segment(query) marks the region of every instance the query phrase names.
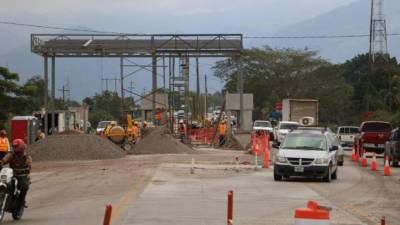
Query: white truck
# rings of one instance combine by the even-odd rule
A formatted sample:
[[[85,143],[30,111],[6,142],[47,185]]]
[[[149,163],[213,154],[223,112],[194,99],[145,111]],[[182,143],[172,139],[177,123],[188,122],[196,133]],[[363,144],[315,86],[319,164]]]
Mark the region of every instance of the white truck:
[[[318,100],[310,99],[283,99],[282,104],[282,121],[289,121],[296,122],[303,126],[318,126]]]

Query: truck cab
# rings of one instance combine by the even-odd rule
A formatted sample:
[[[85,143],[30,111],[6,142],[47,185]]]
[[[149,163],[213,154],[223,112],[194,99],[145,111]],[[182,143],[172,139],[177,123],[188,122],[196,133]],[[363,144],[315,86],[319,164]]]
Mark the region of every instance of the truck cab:
[[[388,141],[391,134],[392,128],[391,124],[387,122],[381,121],[366,121],[361,124],[359,129],[359,133],[355,136],[355,145],[361,149],[360,153],[362,156],[364,148],[368,152],[374,152],[377,154],[383,154],[385,151],[385,143]]]

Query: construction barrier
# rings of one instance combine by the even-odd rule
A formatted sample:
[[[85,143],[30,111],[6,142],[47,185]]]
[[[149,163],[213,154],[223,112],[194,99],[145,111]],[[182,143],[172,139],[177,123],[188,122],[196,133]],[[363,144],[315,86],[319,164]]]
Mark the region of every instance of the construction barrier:
[[[233,192],[231,189],[228,193],[227,214],[227,225],[232,225],[233,223]]]
[[[384,172],[384,176],[390,176],[390,167],[389,163],[388,156],[385,156]]]
[[[295,210],[295,225],[328,225],[330,224],[329,219],[330,221],[330,214],[329,210],[325,207],[321,207],[317,202],[313,201],[309,201],[307,204],[307,208],[300,208]]]
[[[201,128],[197,129],[191,129],[189,134],[191,143],[194,144],[205,144],[210,145],[212,142],[215,135],[215,128]]]
[[[363,154],[361,162],[361,166],[363,167],[367,167],[368,165],[367,159],[366,156],[366,151],[364,148],[363,153]]]
[[[377,165],[376,154],[374,151],[371,164],[371,171],[376,171],[377,169]]]
[[[103,225],[110,225],[111,223],[112,207],[112,205],[111,204],[107,204],[106,207],[103,221]]]

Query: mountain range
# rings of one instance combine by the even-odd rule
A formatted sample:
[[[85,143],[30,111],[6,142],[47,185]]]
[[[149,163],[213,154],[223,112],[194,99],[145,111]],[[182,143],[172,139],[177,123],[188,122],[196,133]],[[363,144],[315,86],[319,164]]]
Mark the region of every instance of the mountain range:
[[[340,35],[369,34],[370,0],[359,0],[302,22],[287,26],[273,33],[267,29],[263,32],[261,27],[259,33],[264,33],[270,36],[298,36],[321,35]],[[101,78],[116,78],[119,73],[119,61],[114,59],[57,59],[56,64],[56,85],[58,89],[69,80],[72,98],[78,100],[101,91]],[[0,66],[8,66],[11,70],[20,73],[22,81],[35,74],[39,75],[43,74],[43,59],[39,56],[30,53],[30,33],[47,33],[44,30],[27,28],[13,29],[7,26],[0,26]],[[314,39],[245,39],[245,47],[247,48],[267,45],[271,47],[305,49],[316,50],[320,52],[321,57],[335,63],[339,63],[351,58],[358,54],[368,52],[368,37],[358,37],[356,38]],[[388,33],[396,33],[400,31],[400,8],[400,0],[386,0],[384,9],[387,21]],[[142,72],[133,76],[137,92],[142,92],[145,87],[148,91],[151,86],[151,77],[149,72]],[[388,36],[389,53],[393,56],[400,57],[400,36]],[[211,65],[213,61],[204,59],[201,74],[212,74]],[[222,86],[221,82],[214,80],[210,84],[210,90],[219,90]],[[151,63],[144,59],[137,63]],[[161,78],[158,85],[162,84]]]

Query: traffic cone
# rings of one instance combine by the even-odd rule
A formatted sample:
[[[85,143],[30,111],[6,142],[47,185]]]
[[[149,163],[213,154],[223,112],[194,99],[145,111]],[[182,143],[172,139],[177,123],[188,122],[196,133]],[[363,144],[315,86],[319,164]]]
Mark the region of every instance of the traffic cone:
[[[355,150],[355,148],[353,144],[351,157],[352,161],[357,161]]]
[[[267,133],[267,136],[266,134],[264,138],[265,144],[264,154],[263,163],[263,168],[269,168],[270,153],[270,149],[269,136]]]
[[[367,161],[366,154],[366,150],[364,149],[362,158],[361,165],[363,167],[367,167],[368,166]]]
[[[376,171],[377,169],[377,167],[376,154],[374,151],[372,160],[371,165],[371,171]]]
[[[356,150],[356,161],[359,161],[360,157],[360,153],[359,155],[360,151],[360,147],[361,146],[357,145]]]
[[[385,160],[384,171],[384,176],[390,176],[390,168],[389,161],[387,156],[385,156]]]

